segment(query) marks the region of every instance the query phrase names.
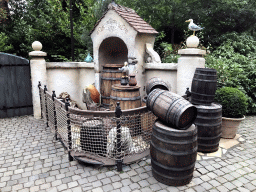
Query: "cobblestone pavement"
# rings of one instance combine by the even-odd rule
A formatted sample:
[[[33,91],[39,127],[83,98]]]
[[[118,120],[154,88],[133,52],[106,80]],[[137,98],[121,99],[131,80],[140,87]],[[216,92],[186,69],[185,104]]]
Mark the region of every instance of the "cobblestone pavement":
[[[77,192],[81,191],[96,192],[107,191],[116,192],[120,191],[125,192],[141,192],[160,191],[158,192],[195,191],[201,192],[204,191],[218,191],[222,192],[229,191],[256,191],[256,131],[255,127],[256,123],[256,116],[250,116],[245,119],[240,126],[239,133],[246,141],[234,147],[227,152],[224,157],[205,160],[197,161],[193,179],[191,183],[185,186],[179,187],[171,187],[160,183],[153,178],[151,170],[150,158],[146,158],[138,162],[124,167],[122,173],[117,172],[115,167],[98,167],[81,164],[76,161],[69,162],[67,154],[60,142],[55,140],[53,135],[42,120],[37,120],[30,116],[19,117],[0,119],[0,191],[65,191],[72,191]]]

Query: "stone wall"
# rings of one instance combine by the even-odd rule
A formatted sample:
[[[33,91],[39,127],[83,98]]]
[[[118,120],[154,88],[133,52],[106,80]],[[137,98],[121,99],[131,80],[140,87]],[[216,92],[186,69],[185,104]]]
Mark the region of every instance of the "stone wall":
[[[47,85],[48,91],[50,91],[55,90],[57,97],[62,92],[68,92],[70,95],[72,100],[76,101],[79,107],[83,109],[87,109],[85,105],[82,101],[82,92],[85,87],[89,85],[94,83],[95,79],[94,80],[95,75],[94,70],[94,63],[78,62],[46,62],[47,76]]]

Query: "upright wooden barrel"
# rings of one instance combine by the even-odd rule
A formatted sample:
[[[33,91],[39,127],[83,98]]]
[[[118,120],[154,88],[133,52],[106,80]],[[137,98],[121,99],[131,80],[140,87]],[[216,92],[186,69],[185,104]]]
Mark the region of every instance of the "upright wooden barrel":
[[[222,106],[218,104],[212,103],[211,106],[198,105],[196,106],[197,110],[197,117],[194,123],[197,126],[198,130],[198,151],[200,152],[209,153],[217,151],[219,148],[219,143],[221,135],[222,114]]]
[[[214,101],[214,97],[217,86],[217,72],[215,69],[203,68],[196,68],[196,70],[192,81],[191,92],[191,100],[192,104],[199,105],[212,105],[210,104]]]
[[[109,108],[110,101],[111,89],[112,85],[120,83],[122,75],[122,72],[118,69],[120,68],[124,65],[122,64],[106,64],[103,66],[103,70],[101,74],[101,93],[102,103],[105,107]]]
[[[116,106],[116,103],[119,102],[122,110],[129,109],[131,109],[141,107],[141,98],[139,90],[141,88],[138,86],[125,86],[118,84],[114,85],[112,87],[110,98],[110,103],[111,107],[110,108],[111,110],[115,110]]]
[[[179,129],[185,129],[191,126],[194,120],[196,119],[197,111],[196,107],[182,97],[174,93],[168,91],[157,89],[155,89],[149,93],[147,100],[147,106],[153,113],[155,115],[162,121],[167,123],[170,126]]]
[[[151,138],[151,144],[150,148],[152,171],[153,175],[156,180],[167,185],[178,186],[186,185],[192,180],[194,168],[196,160],[197,152],[197,130],[194,125],[190,126],[187,130],[178,130],[170,127],[157,120],[153,126],[153,130]]]
[[[160,78],[156,77],[151,78],[148,82],[147,80],[146,87],[146,92],[147,96],[152,90],[153,92],[153,90],[158,88],[159,89],[170,91],[170,89],[168,85]]]

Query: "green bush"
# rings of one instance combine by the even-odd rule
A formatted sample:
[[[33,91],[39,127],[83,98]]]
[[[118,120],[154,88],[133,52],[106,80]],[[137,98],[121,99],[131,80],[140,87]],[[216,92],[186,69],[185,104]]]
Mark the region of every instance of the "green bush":
[[[206,66],[209,68],[213,68],[217,70],[218,78],[218,87],[232,87],[237,88],[246,94],[249,104],[248,109],[248,113],[256,113],[256,42],[251,36],[244,34],[231,33],[224,36],[226,39],[221,45],[210,54],[206,55]]]
[[[241,91],[236,88],[228,87],[222,87],[216,91],[215,97],[215,101],[221,104],[222,106],[222,116],[224,117],[237,118],[241,118],[246,114],[248,105],[247,99],[245,94]]]
[[[13,48],[13,46],[12,45],[8,45],[8,38],[5,33],[1,32],[0,35],[0,52],[7,52]]]

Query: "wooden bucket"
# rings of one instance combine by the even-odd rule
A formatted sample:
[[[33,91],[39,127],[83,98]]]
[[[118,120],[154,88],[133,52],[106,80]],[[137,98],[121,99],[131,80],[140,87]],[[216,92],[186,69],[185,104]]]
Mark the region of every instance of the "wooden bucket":
[[[215,93],[217,86],[217,72],[215,69],[203,68],[196,68],[196,70],[192,81],[191,92],[191,100],[192,104],[199,105],[211,105],[211,104],[214,100]]]
[[[171,127],[165,126],[161,121],[156,121],[153,126],[153,130],[151,138],[150,152],[151,158],[152,172],[155,179],[164,184],[174,186],[180,186],[188,184],[192,180],[197,154],[197,130],[195,125],[190,126],[187,130],[178,130]]]
[[[122,72],[118,69],[120,68],[124,65],[122,64],[107,64],[103,66],[103,70],[101,74],[101,88],[100,92],[101,92],[102,103],[105,107],[109,108],[110,101],[111,89],[112,85],[120,83],[122,75]]]
[[[111,110],[115,110],[116,106],[116,103],[119,102],[122,110],[128,109],[132,109],[136,108],[141,107],[141,101],[140,90],[139,92],[140,87],[138,86],[125,86],[118,84],[116,84],[112,86],[112,87],[110,99],[110,108]]]
[[[174,93],[168,91],[157,89],[155,89],[149,93],[147,100],[147,105],[148,109],[152,111],[154,115],[156,115],[159,119],[160,120],[168,124],[168,126],[179,129],[186,129],[191,126],[194,121],[195,120],[197,115],[197,111],[196,107],[182,97]]]
[[[210,153],[213,152],[218,151],[219,147],[219,143],[221,135],[222,114],[222,107],[221,105],[212,103],[211,106],[199,105],[196,106],[198,115],[194,123],[197,126],[198,130],[198,152]]]
[[[153,92],[153,90],[158,88],[159,89],[170,91],[171,90],[167,84],[161,79],[157,77],[155,77],[151,78],[148,82],[147,80],[146,87],[146,92],[147,96],[152,90]]]

